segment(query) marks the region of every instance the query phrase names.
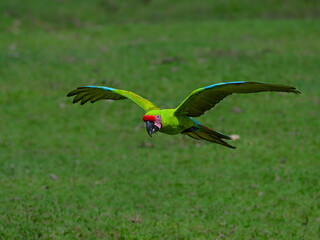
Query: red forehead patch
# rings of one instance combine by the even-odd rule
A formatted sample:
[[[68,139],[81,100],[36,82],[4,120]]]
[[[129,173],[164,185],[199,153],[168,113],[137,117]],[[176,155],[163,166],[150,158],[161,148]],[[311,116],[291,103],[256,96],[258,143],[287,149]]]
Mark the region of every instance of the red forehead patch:
[[[151,121],[155,122],[156,118],[155,116],[150,115],[146,115],[143,117],[143,121],[147,122],[145,121]]]

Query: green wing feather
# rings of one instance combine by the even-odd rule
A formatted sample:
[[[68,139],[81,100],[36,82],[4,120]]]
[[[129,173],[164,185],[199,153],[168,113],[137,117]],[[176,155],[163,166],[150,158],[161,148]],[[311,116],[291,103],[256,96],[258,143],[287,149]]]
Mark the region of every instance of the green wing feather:
[[[107,87],[99,86],[88,86],[84,87],[80,87],[72,91],[67,94],[68,97],[75,96],[73,102],[74,103],[75,103],[81,100],[81,105],[82,105],[89,101],[92,103],[102,99],[121,100],[126,99],[130,99],[146,111],[154,110],[157,109],[161,109],[156,106],[156,105],[149,101],[134,93],[129,91],[116,89]]]
[[[267,91],[286,92],[292,92],[297,94],[301,93],[295,89],[297,88],[289,86],[275,84],[271,84],[258,82],[248,82],[241,81],[237,82],[230,82],[214,84],[203,88],[200,88],[194,91],[177,107],[175,111],[175,115],[185,115],[191,117],[196,117],[200,116],[210,109],[214,107],[218,103],[227,96],[233,93],[251,93]]]

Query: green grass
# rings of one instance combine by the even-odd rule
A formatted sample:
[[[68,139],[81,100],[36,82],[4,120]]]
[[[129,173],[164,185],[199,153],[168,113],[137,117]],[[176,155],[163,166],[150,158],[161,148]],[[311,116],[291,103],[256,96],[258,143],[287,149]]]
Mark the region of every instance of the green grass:
[[[242,20],[234,21],[214,20],[191,22],[187,21],[154,24],[114,25],[95,24],[90,27],[66,27],[62,25],[49,31],[45,28],[26,25],[8,25],[0,40],[0,193],[0,239],[229,239],[320,239],[320,172],[319,133],[320,44],[319,20]],[[243,80],[269,82],[296,86],[302,95],[269,93],[230,96],[200,118],[200,122],[226,134],[239,134],[242,138],[232,143],[238,147],[235,151],[218,145],[179,136],[171,136],[158,133],[149,139],[142,119],[144,111],[129,101],[111,102],[99,102],[82,106],[72,104],[72,100],[66,97],[67,92],[79,86],[94,84],[130,90],[142,95],[162,107],[175,107],[194,89],[218,82]],[[240,108],[242,113],[233,112],[234,107]]]
[[[84,28],[107,23],[164,23],[192,21],[195,22],[206,20],[219,19],[231,20],[238,19],[254,19],[258,18],[269,19],[298,19],[302,18],[307,19],[316,19],[320,17],[320,2],[317,0],[266,0],[262,1],[252,0],[203,0],[199,1],[189,0],[163,0],[159,1],[153,0],[90,0],[89,4],[87,0],[10,0],[10,1],[0,1],[0,9],[2,13],[0,17],[0,27],[5,29],[22,25],[32,28],[43,28],[51,31],[55,29],[68,28]]]

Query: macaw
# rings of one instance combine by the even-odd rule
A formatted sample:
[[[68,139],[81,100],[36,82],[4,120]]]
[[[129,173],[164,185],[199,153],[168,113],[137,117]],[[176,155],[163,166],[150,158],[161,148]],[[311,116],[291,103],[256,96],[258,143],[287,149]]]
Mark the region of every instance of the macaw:
[[[230,148],[236,148],[223,140],[233,140],[230,136],[216,131],[201,124],[193,118],[200,116],[212,108],[223,99],[227,96],[233,93],[250,93],[267,91],[301,93],[295,87],[258,82],[236,81],[238,82],[227,82],[215,84],[194,90],[176,109],[161,109],[153,103],[130,91],[122,90],[101,86],[90,86],[80,87],[68,93],[68,97],[74,96],[73,104],[81,100],[81,106],[90,100],[92,104],[98,100],[105,99],[120,100],[129,99],[145,110],[145,114],[142,119],[146,124],[147,133],[151,136],[158,131],[164,133],[173,135],[181,133],[190,137],[198,140],[202,139],[210,142],[217,143]]]

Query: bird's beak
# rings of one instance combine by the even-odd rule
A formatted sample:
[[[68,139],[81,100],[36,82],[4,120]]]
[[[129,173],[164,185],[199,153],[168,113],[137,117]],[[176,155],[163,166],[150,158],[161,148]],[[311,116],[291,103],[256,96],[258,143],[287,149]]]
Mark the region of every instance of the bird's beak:
[[[159,130],[159,128],[153,123],[155,122],[150,121],[146,121],[146,128],[148,133],[151,138],[153,136],[151,135]]]

